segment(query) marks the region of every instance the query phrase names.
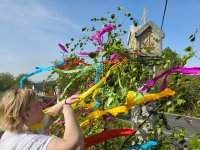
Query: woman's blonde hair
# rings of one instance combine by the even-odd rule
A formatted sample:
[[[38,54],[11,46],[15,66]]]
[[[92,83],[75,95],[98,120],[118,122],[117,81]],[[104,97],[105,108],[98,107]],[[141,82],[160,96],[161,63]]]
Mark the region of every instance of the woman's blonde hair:
[[[21,114],[24,110],[26,110],[29,105],[29,104],[36,96],[35,92],[33,90],[27,89],[11,89],[5,93],[0,102],[0,129],[4,131],[6,130],[12,132],[22,132],[28,130],[28,128],[26,124],[25,123],[24,119]]]

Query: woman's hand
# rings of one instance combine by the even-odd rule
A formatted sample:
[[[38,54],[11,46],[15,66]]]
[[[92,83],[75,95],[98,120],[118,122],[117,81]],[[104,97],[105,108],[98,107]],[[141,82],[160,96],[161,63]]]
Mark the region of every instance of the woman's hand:
[[[65,103],[68,104],[72,104],[78,101],[79,101],[79,99],[78,95],[72,95],[72,96],[66,99],[65,98]]]

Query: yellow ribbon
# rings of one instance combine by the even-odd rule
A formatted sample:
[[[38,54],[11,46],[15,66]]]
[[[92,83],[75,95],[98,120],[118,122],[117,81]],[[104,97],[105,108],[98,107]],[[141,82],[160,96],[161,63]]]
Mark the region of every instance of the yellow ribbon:
[[[44,128],[44,120],[46,116],[46,114],[44,114],[42,120],[38,123],[31,126],[30,127],[31,131],[36,131],[42,128],[43,126]]]
[[[125,63],[123,64],[127,64],[127,60],[125,59],[123,59],[122,62],[119,62],[112,66],[106,74],[106,76],[105,76],[97,83],[90,88],[85,92],[81,94],[78,95],[78,96],[80,99],[80,101],[75,103],[71,105],[73,109],[74,108],[79,104],[77,103],[79,103],[86,107],[87,108],[93,108],[94,106],[94,101],[90,103],[88,104],[86,104],[83,100],[89,95],[103,83],[105,83],[107,78],[108,78],[111,72],[112,71],[114,70],[122,64]],[[96,96],[98,93],[94,93],[96,94],[92,94]],[[94,100],[94,98],[92,99]]]
[[[81,127],[84,126],[90,122],[88,121],[99,117],[108,113],[113,114],[111,115],[115,116],[119,113],[126,112],[130,110],[133,106],[141,104],[145,102],[146,102],[159,99],[168,96],[172,96],[176,93],[175,92],[167,88],[165,90],[157,94],[148,94],[146,95],[142,98],[138,100],[135,100],[134,97],[134,91],[129,91],[126,99],[125,106],[121,106],[117,107],[107,110],[97,110],[91,113],[80,125]],[[75,108],[78,104],[81,104],[87,108],[93,108],[94,106],[95,96],[99,93],[99,89],[98,88],[102,83],[106,82],[106,80],[109,76],[111,72],[121,65],[123,63],[127,64],[127,60],[125,59],[121,62],[119,62],[112,66],[106,74],[106,76],[101,79],[98,83],[92,86],[92,87],[82,94],[79,94],[80,102],[75,103],[71,105],[73,107],[71,108]],[[30,127],[32,131],[33,131],[40,129],[43,125],[43,123],[45,116],[44,114],[42,121],[39,123]],[[82,100],[86,98],[86,97],[92,93],[93,91],[93,97],[92,95],[93,100],[91,103],[87,104]]]
[[[85,125],[89,122],[89,120],[95,119],[104,115],[107,113],[109,113],[115,116],[119,113],[123,113],[129,111],[133,106],[141,104],[145,102],[148,102],[153,100],[157,100],[167,96],[172,96],[176,93],[172,90],[167,88],[165,90],[159,93],[155,94],[147,94],[142,98],[138,100],[135,100],[134,97],[134,91],[129,91],[126,99],[125,106],[121,106],[117,107],[107,110],[97,110],[91,113],[80,125],[81,127]]]

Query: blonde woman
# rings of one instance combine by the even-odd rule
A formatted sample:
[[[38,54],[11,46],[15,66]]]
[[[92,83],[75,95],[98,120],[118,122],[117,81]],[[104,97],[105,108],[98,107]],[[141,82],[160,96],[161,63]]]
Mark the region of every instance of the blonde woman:
[[[58,114],[49,116],[51,115],[46,116],[39,105],[38,98],[35,94],[35,92],[29,89],[12,89],[7,92],[3,97],[0,102],[0,128],[5,131],[3,135],[0,140],[0,149],[3,150],[80,150],[84,149],[83,139],[79,125],[75,117],[73,110],[70,105],[71,104],[79,100],[76,94],[64,100],[50,108],[48,111],[49,114]],[[49,123],[56,119],[56,115],[63,113],[65,121],[65,129],[63,138],[53,137],[48,136],[43,134],[44,132],[44,128],[48,127]],[[41,125],[41,121],[43,126],[37,131],[33,130],[35,125]]]

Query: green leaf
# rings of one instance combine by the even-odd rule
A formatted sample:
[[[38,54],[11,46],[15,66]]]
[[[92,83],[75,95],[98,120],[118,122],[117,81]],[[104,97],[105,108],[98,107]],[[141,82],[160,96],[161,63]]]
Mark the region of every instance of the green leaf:
[[[124,30],[123,33],[126,34],[128,32]]]
[[[192,51],[192,47],[190,46],[189,46],[183,50],[186,52],[191,52]]]
[[[169,101],[166,103],[168,106],[171,105],[172,102],[170,101]]]
[[[95,27],[93,26],[91,30],[91,31],[95,31]]]
[[[162,129],[161,128],[157,128],[157,132],[159,136],[160,135],[162,134]]]
[[[101,16],[100,21],[104,21],[104,18],[102,17]]]
[[[194,34],[190,35],[189,39],[190,39],[194,37]]]
[[[167,112],[170,113],[174,113],[175,106],[170,107],[172,108],[168,108]]]
[[[162,67],[164,67],[164,69],[168,68],[168,64],[166,64]]]
[[[169,63],[172,61],[170,60],[165,61],[168,63]]]
[[[108,109],[110,105],[114,99],[110,97],[109,97],[105,104],[105,109]]]
[[[118,24],[118,27],[121,27],[122,25],[123,24]]]
[[[88,57],[89,56],[91,58],[95,58],[97,54],[98,53],[94,53],[93,52],[89,53]]]
[[[83,45],[82,41],[81,43],[80,41],[80,47],[84,46]]]
[[[200,140],[193,139],[195,140],[191,140],[190,143],[190,148],[195,149],[196,149],[200,148]]]
[[[136,28],[138,25],[138,24],[134,19],[133,23]]]
[[[192,42],[195,41],[195,36],[189,40]]]
[[[107,51],[103,51],[102,54],[102,55],[104,58],[107,53]]]
[[[179,142],[179,144],[183,144],[187,141],[183,139]]]
[[[182,99],[177,99],[177,103],[178,105],[182,105],[185,104],[186,101]]]
[[[186,129],[182,127],[180,129],[180,134],[184,136],[186,132]]]
[[[134,92],[134,102],[141,100],[140,99],[144,98],[144,96],[139,92]]]
[[[112,19],[116,18],[115,17],[115,14],[113,14],[109,17]]]
[[[82,32],[85,31],[86,31],[86,27],[84,27],[83,29],[82,27]]]
[[[123,10],[123,8],[124,7],[120,6],[116,8],[119,10]]]
[[[197,106],[200,107],[200,100],[198,101],[197,102]]]
[[[129,13],[125,13],[124,16],[130,17],[132,15]]]
[[[175,120],[179,120],[181,117],[182,116],[176,116]]]

